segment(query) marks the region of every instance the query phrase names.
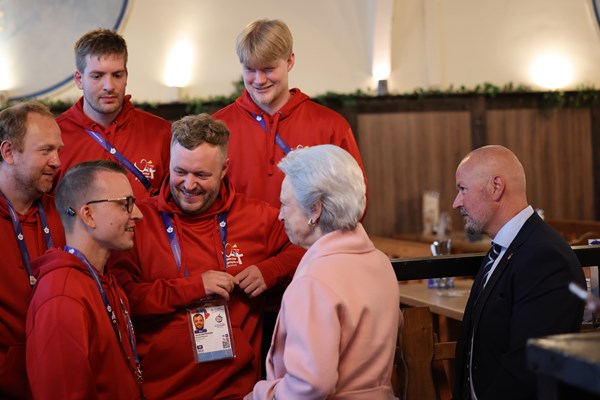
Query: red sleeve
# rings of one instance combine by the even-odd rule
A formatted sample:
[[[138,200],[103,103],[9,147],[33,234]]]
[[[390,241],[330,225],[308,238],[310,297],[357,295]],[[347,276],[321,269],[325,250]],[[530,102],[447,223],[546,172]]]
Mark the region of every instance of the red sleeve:
[[[137,317],[146,316],[169,314],[181,308],[193,303],[206,296],[204,285],[201,275],[182,277],[159,279],[147,282],[143,275],[136,249],[135,248],[127,252],[113,252],[108,263],[111,272],[116,278],[127,294],[131,309],[131,313]],[[159,259],[154,258],[152,263],[160,263]],[[147,264],[147,268],[152,267]]]

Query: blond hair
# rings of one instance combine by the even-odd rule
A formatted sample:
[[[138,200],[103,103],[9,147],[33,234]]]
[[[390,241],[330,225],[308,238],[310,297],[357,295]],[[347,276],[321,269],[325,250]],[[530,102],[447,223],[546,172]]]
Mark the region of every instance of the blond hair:
[[[291,32],[285,23],[280,20],[275,20],[261,19],[248,24],[238,36],[236,43],[236,50],[241,64],[250,64],[270,62],[280,59],[288,59],[293,51],[293,40]]]

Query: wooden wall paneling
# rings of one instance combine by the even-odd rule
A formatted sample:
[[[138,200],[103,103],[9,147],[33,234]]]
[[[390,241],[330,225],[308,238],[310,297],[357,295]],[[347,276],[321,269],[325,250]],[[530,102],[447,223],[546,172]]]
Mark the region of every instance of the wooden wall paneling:
[[[471,121],[472,149],[477,148],[487,144],[487,130],[486,107],[486,98],[482,95],[480,95],[469,101],[471,117]]]
[[[440,112],[385,113],[371,114],[362,114],[358,115],[359,144],[369,183],[369,209],[364,222],[368,232],[373,235],[390,236],[396,233],[413,233],[422,231],[422,222],[421,211],[422,193],[427,190],[440,191],[440,211],[449,211],[454,223],[460,227],[462,223],[457,212],[453,211],[451,207],[456,192],[454,174],[457,164],[471,148],[470,115],[467,111],[446,111]]]
[[[368,182],[368,207],[367,214],[363,223],[367,232],[373,235],[391,236],[394,230],[394,222],[396,218],[396,208],[395,204],[396,192],[396,187],[394,183],[397,156],[395,154],[395,131],[392,119],[386,118],[381,114],[362,116],[358,118],[360,133],[358,142]]]
[[[589,109],[566,109],[556,110],[549,114],[543,114],[537,109],[508,109],[504,110],[487,110],[487,137],[490,144],[501,144],[513,150],[524,166],[528,184],[528,200],[534,207],[544,209],[547,218],[591,219],[595,217],[594,180],[591,134],[591,121]]]

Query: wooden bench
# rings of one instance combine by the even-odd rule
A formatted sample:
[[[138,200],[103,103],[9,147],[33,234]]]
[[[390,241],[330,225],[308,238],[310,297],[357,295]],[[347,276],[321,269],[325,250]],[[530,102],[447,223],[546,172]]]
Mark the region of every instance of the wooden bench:
[[[392,380],[392,384],[395,394],[402,400],[438,400],[451,398],[453,376],[449,375],[444,367],[442,360],[453,360],[455,356],[456,342],[439,342],[433,328],[433,316],[428,307],[412,307],[403,309],[404,321],[403,327],[399,327],[398,343]]]

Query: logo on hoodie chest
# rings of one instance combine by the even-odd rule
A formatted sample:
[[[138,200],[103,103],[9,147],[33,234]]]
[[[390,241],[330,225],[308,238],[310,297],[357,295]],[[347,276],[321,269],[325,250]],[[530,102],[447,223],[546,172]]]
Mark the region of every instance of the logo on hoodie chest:
[[[234,267],[243,264],[242,258],[244,255],[238,247],[237,244],[233,244],[227,243],[225,247],[225,256],[227,264],[226,268]]]
[[[156,171],[155,165],[153,164],[152,160],[148,160],[144,159],[134,163],[135,167],[141,172],[142,172],[145,177],[150,180],[154,180],[154,175]]]

